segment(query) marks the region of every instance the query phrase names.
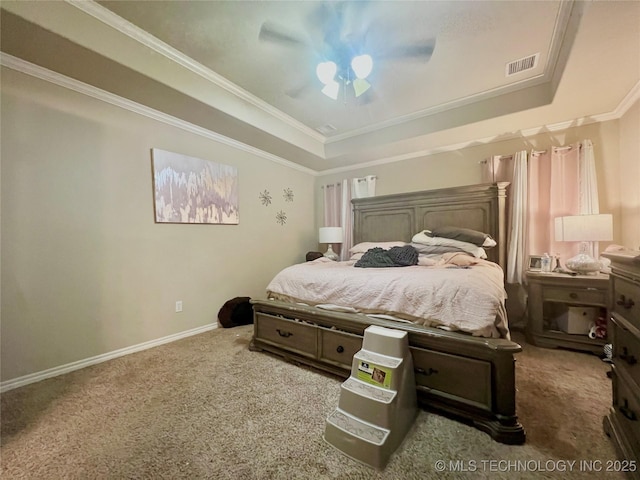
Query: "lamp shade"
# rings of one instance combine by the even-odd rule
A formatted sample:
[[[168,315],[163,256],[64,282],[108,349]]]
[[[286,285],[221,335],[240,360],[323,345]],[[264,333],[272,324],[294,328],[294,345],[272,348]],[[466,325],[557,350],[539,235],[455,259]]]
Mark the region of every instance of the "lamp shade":
[[[568,242],[575,241],[610,241],[613,239],[612,214],[586,214],[584,215],[579,215],[559,217],[555,218],[555,240]]]
[[[321,227],[319,230],[319,243],[331,244],[336,243],[342,243],[343,239],[343,232],[342,227]]]

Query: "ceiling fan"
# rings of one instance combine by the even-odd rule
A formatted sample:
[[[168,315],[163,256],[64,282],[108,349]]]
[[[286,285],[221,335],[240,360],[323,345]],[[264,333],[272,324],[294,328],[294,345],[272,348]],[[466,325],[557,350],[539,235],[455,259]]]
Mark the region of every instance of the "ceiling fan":
[[[370,1],[344,1],[342,2],[321,2],[310,13],[304,21],[305,31],[301,34],[276,23],[267,21],[262,24],[259,34],[259,40],[287,47],[308,49],[312,53],[316,66],[316,76],[322,85],[321,92],[336,101],[341,91],[345,98],[349,94],[357,98],[368,92],[371,97],[371,83],[367,80],[377,64],[388,60],[417,59],[426,62],[431,58],[435,47],[435,37],[422,42],[406,45],[394,45],[384,39],[377,38],[376,25],[370,18]],[[296,98],[310,86],[312,80],[310,78],[304,85],[288,91],[289,96]]]

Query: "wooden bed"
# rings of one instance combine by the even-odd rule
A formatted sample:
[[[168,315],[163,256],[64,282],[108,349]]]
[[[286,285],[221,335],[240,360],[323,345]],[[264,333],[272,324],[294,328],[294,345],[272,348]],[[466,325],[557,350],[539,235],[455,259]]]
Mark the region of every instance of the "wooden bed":
[[[415,372],[418,400],[423,407],[466,421],[486,432],[497,441],[509,444],[519,444],[525,442],[525,432],[517,419],[515,405],[515,354],[521,351],[521,346],[507,339],[492,339],[371,317],[361,314],[332,312],[313,307],[270,300],[252,300],[254,311],[254,334],[250,349],[270,352],[293,362],[308,365],[346,378],[350,374],[352,357],[361,348],[364,329],[371,324],[408,331]],[[506,238],[505,217],[507,183],[466,186],[353,200],[354,216],[354,244],[365,241],[410,241],[414,234],[430,227],[447,226],[465,227],[491,234],[498,243],[496,247],[487,251],[489,258],[505,268],[506,254]]]

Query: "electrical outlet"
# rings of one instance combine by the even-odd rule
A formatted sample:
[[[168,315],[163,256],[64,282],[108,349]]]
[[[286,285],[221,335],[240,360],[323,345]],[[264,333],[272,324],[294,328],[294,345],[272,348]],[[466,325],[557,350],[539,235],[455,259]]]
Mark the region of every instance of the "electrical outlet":
[[[175,306],[175,310],[178,314],[178,312],[182,312],[183,308],[183,302],[181,301],[176,301]]]

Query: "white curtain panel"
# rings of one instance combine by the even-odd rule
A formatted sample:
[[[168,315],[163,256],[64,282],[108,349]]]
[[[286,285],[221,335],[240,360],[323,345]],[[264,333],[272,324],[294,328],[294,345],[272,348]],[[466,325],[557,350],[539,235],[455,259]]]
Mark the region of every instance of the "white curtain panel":
[[[341,224],[343,227],[343,242],[340,253],[340,260],[343,261],[348,260],[350,255],[349,250],[353,245],[353,212],[351,206],[352,192],[351,183],[348,179],[344,179],[342,183],[342,201],[340,206]]]
[[[526,151],[519,151],[513,157],[513,174],[510,187],[509,214],[508,248],[507,255],[507,283],[512,283],[523,284],[524,272],[527,268],[526,241],[527,237],[528,185],[528,169],[527,162],[528,160]]]
[[[578,244],[555,241],[554,228],[554,217],[584,213],[599,213],[596,171],[592,143],[587,139],[579,144],[563,147],[551,147],[548,151],[531,152],[528,159],[525,151],[518,152],[512,156],[493,156],[482,162],[481,173],[483,180],[502,181],[509,181],[507,201],[508,223],[508,245],[506,275],[507,283],[523,283],[529,254],[541,254],[545,252],[558,255],[565,260],[575,255],[578,249]]]
[[[599,208],[598,189],[593,145],[591,141],[587,139],[579,143],[578,160],[579,186],[579,214],[599,214]],[[599,242],[589,242],[590,253],[594,258],[598,258],[599,252]]]
[[[340,247],[340,260],[348,260],[349,256],[349,250],[353,245],[353,212],[351,202],[352,198],[362,198],[375,196],[376,177],[372,175],[360,178],[346,179],[339,183],[323,185],[324,213],[324,226],[339,226],[343,227],[343,242]]]
[[[370,175],[365,177],[352,179],[352,198],[363,198],[375,196],[376,182],[376,176]]]
[[[340,222],[341,218],[340,213],[340,209],[342,202],[342,194],[341,183],[323,185],[324,215],[324,226],[331,227],[335,227],[342,226]]]
[[[343,183],[329,184],[322,186],[323,191],[324,211],[324,222],[323,226],[328,227],[336,227],[343,226],[341,210],[343,203]],[[340,254],[345,251],[344,244],[336,247],[340,252]]]

